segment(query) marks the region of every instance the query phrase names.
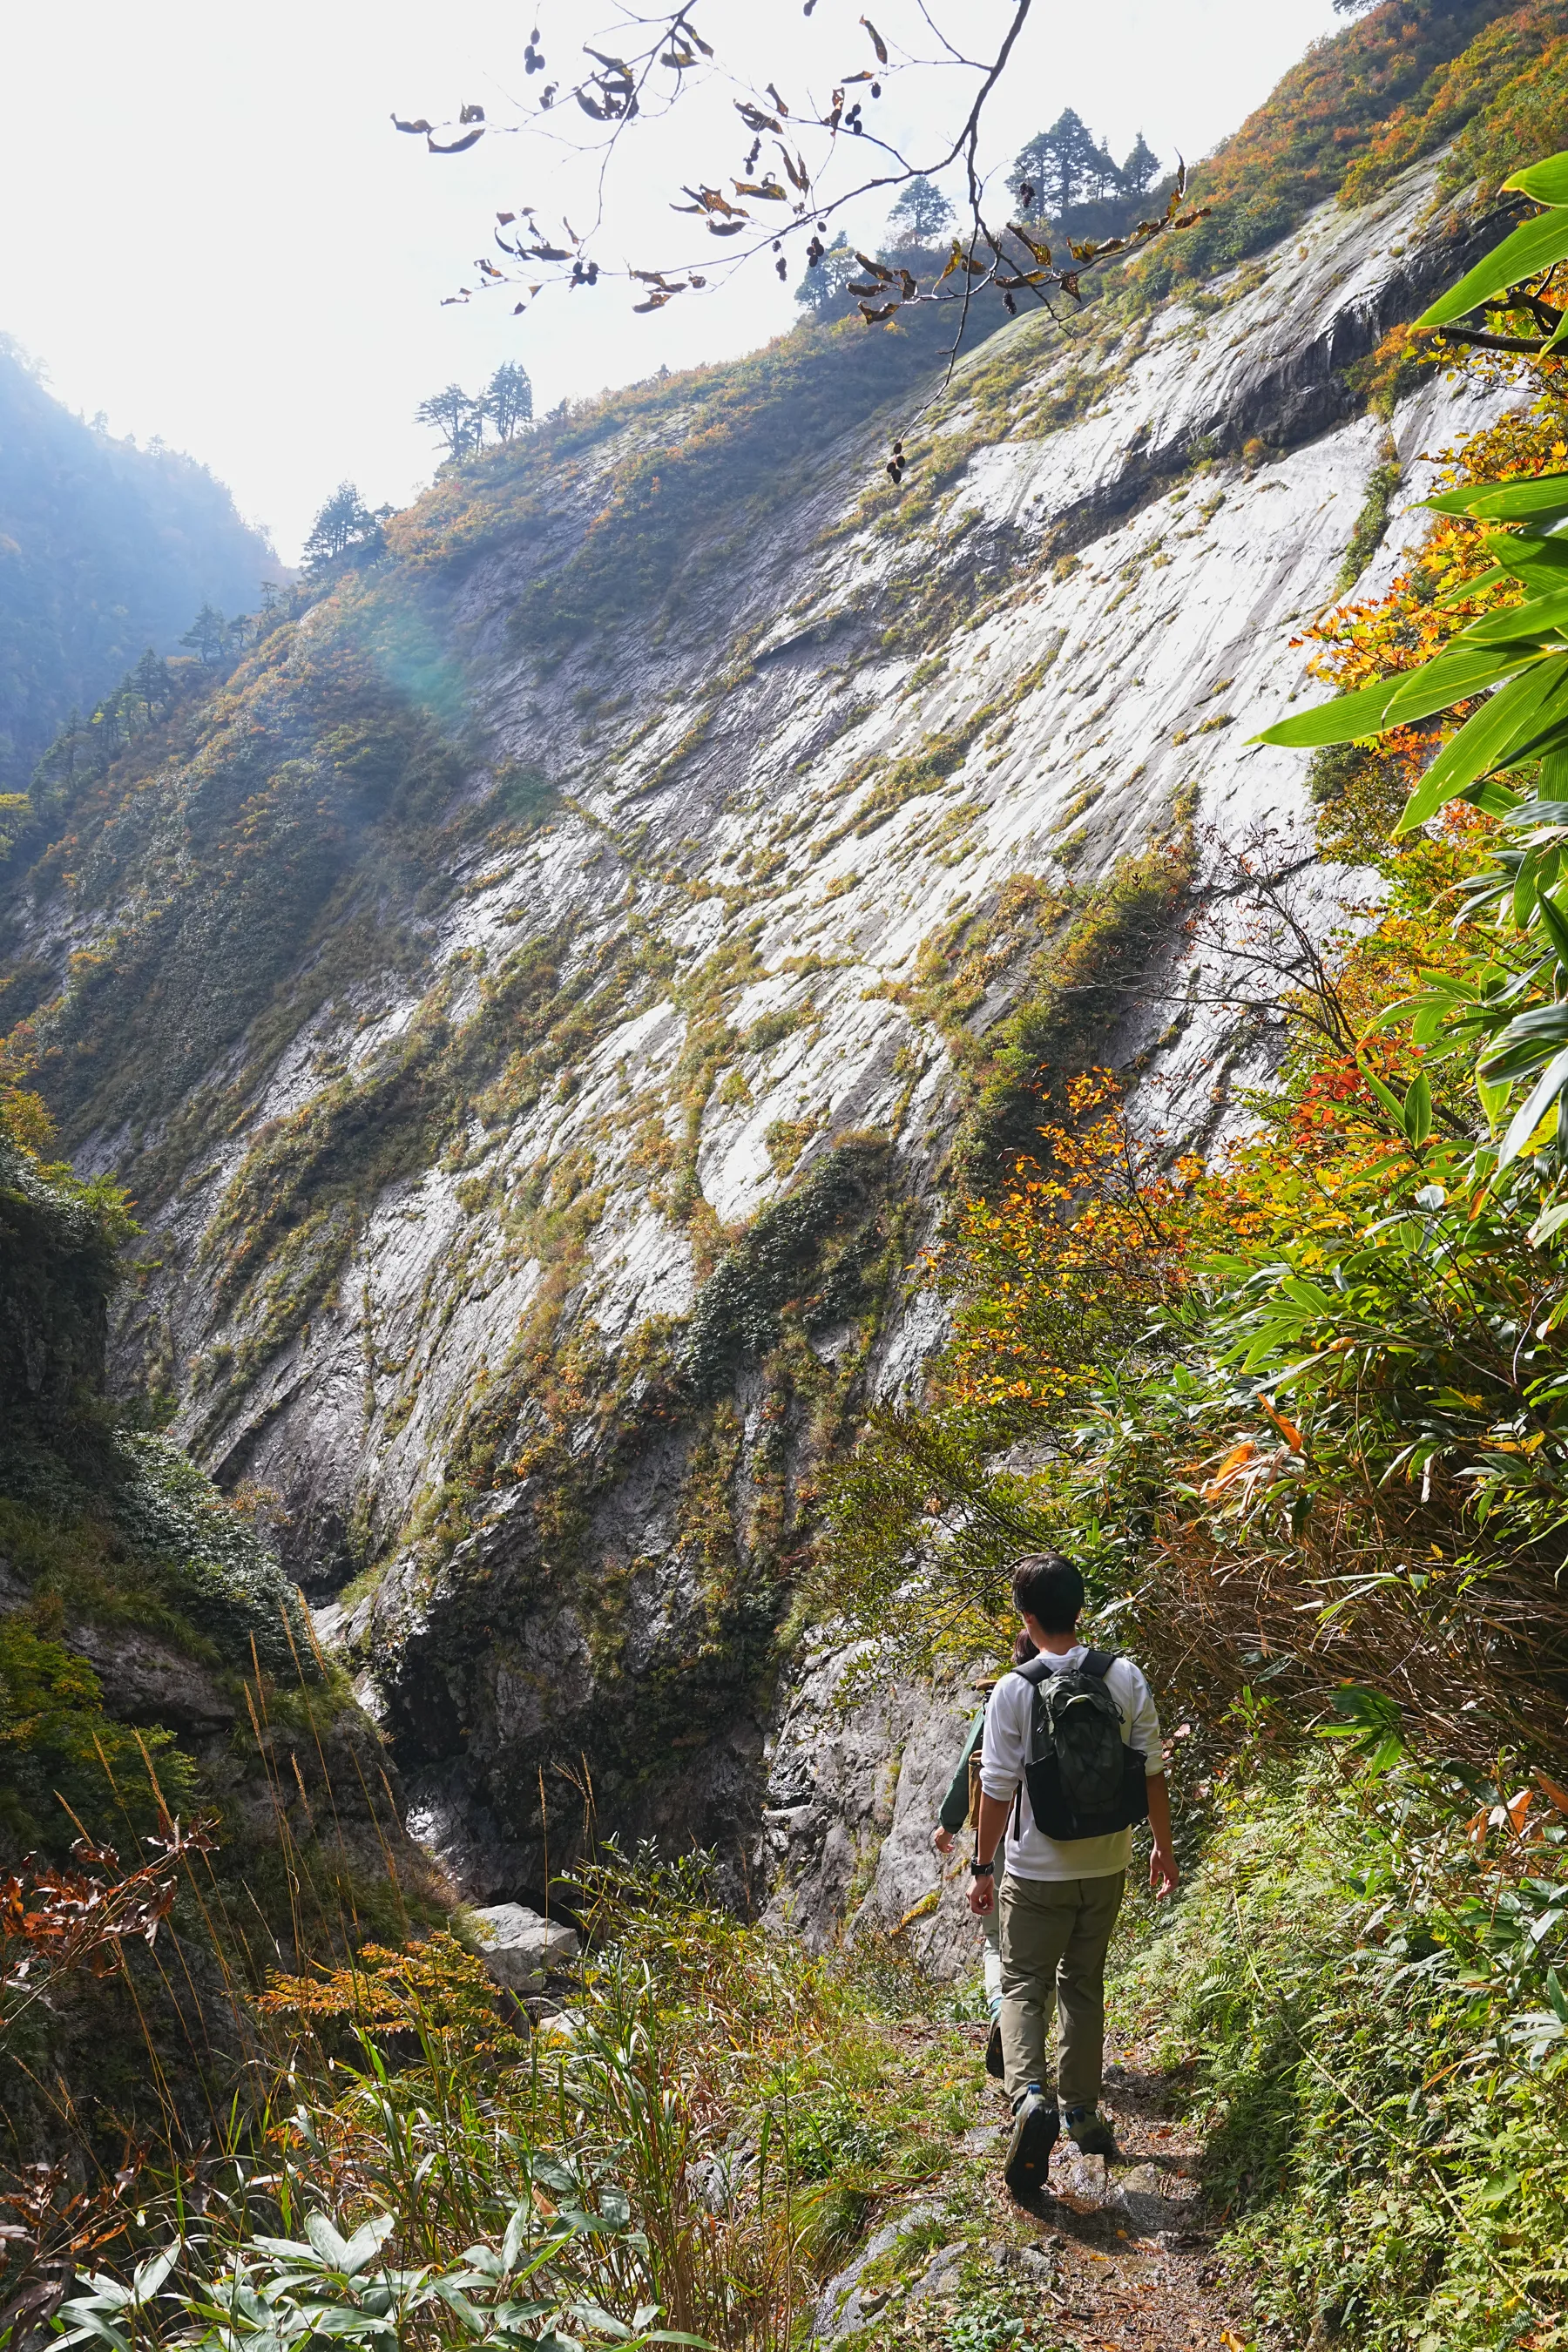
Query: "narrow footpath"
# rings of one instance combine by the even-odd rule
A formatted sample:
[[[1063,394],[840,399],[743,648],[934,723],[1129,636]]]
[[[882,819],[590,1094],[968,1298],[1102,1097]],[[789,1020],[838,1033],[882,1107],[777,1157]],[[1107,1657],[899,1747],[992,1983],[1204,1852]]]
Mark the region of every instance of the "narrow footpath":
[[[1178,2091],[1146,2052],[1122,2049],[1108,2065],[1103,2105],[1116,2129],[1123,2160],[1111,2165],[1059,2143],[1051,2165],[1050,2193],[1027,2210],[1016,2204],[1000,2181],[1009,2111],[1000,2086],[985,2081],[982,2119],[960,2137],[950,2174],[884,2214],[855,2261],[823,2290],[815,2316],[815,2342],[823,2346],[908,2347],[913,2352],[1241,2352],[1255,2341],[1244,2280],[1229,2273],[1214,2249],[1217,2225],[1201,2196],[1201,2140],[1181,2118]],[[958,2039],[979,2058],[985,2029],[908,2022],[889,2029],[913,2065],[928,2064]]]

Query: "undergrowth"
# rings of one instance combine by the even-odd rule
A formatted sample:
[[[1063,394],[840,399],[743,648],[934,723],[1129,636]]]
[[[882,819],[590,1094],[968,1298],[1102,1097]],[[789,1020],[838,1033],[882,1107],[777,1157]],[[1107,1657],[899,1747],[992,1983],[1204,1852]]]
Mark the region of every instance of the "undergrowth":
[[[1568,2066],[1568,1997],[1561,1984],[1568,1895],[1568,1822],[1538,1787],[1497,1790],[1400,1760],[1372,1775],[1314,1759],[1269,1761],[1267,1695],[1259,1692],[1252,1738],[1231,1761],[1215,1798],[1208,1848],[1189,1893],[1119,1976],[1112,2001],[1122,2030],[1148,2036],[1177,2075],[1207,2132],[1206,2191],[1227,2224],[1226,2249],[1254,2284],[1258,2310],[1292,2342],[1343,2341],[1376,2352],[1481,2352],[1481,2347],[1561,2345],[1567,2282],[1563,2095]]]
[[[591,1946],[564,2009],[531,2022],[449,1936],[405,1948],[365,1948],[353,1964],[273,1979],[251,2009],[255,2056],[248,2090],[206,2151],[184,2158],[146,2151],[98,2216],[116,2266],[95,2284],[105,2317],[124,2310],[137,2256],[163,2245],[167,2258],[142,2273],[136,2333],[142,2345],[205,2342],[225,2305],[239,2340],[262,2331],[314,2288],[336,2336],[373,2335],[375,2308],[399,2310],[399,2342],[497,2341],[478,2314],[514,2272],[532,2331],[636,2343],[655,2326],[731,2347],[790,2347],[818,2285],[876,2207],[946,2171],[973,2108],[981,2074],[977,2052],[956,2042],[910,2052],[883,1990],[884,1967],[822,1958],[742,1925],[713,1900],[701,1857],[673,1864],[609,1850],[579,1879],[579,1916]],[[456,2294],[419,2299],[409,2273],[454,2281]],[[90,2301],[79,2291],[62,2318],[89,2327]],[[907,1995],[910,1969],[891,1972]]]

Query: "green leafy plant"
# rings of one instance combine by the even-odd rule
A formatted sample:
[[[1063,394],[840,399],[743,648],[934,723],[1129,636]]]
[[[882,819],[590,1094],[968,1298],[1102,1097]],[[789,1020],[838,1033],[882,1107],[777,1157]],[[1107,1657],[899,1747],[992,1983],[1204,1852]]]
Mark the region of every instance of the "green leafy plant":
[[[1459,724],[1443,736],[1404,805],[1395,835],[1413,834],[1457,800],[1469,803],[1501,824],[1503,847],[1468,888],[1468,912],[1495,919],[1496,948],[1387,1009],[1386,1021],[1411,1020],[1414,1041],[1436,1055],[1473,1055],[1479,1103],[1500,1141],[1477,1173],[1498,1178],[1537,1139],[1558,1136],[1558,1166],[1568,1169],[1568,1141],[1558,1115],[1568,1083],[1568,920],[1558,885],[1568,832],[1568,472],[1549,472],[1510,481],[1469,483],[1436,493],[1426,503],[1435,512],[1480,527],[1482,570],[1452,593],[1470,599],[1488,588],[1507,588],[1509,600],[1468,623],[1430,659],[1267,729],[1259,740],[1310,749],[1358,743],[1459,711]],[[1455,323],[1478,313],[1525,319],[1534,337],[1501,339],[1509,346],[1551,355],[1568,336],[1568,312],[1553,299],[1557,267],[1568,257],[1568,153],[1517,172],[1506,185],[1543,205],[1425,311],[1416,325],[1496,343],[1489,329],[1459,330]]]
[[[626,2317],[605,2308],[563,2272],[563,2256],[584,2236],[606,2242],[633,2237],[626,2200],[610,2189],[590,2204],[575,2174],[542,2157],[528,2167],[531,2185],[558,2198],[544,2226],[531,2200],[516,2204],[500,2239],[469,2245],[457,2260],[405,2267],[384,2259],[397,2217],[384,2210],[341,2229],[318,2208],[305,2211],[302,2240],[258,2233],[206,2280],[184,2275],[168,2284],[191,2251],[178,2241],[138,2265],[128,2283],[102,2273],[63,2305],[61,2347],[103,2342],[114,2352],[135,2352],[151,2345],[237,2352],[242,2346],[291,2348],[327,2340],[363,2346],[473,2345],[505,2352],[563,2352],[584,2337],[628,2348],[654,2343],[700,2344],[701,2338],[656,2326],[657,2306],[638,2304]]]

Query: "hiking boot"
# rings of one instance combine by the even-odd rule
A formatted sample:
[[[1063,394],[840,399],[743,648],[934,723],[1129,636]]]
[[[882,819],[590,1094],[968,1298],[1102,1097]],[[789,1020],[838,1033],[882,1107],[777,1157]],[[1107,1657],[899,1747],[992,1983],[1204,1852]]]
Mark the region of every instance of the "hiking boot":
[[[1000,2019],[992,2021],[985,2053],[984,2064],[987,2075],[999,2081],[1004,2079],[1005,2072]]]
[[[1111,2126],[1096,2105],[1068,2109],[1065,2119],[1068,2135],[1081,2153],[1101,2157],[1109,2160],[1118,2158],[1120,2154]]]
[[[1018,2202],[1047,2189],[1050,2154],[1059,2134],[1060,2119],[1054,2100],[1047,2099],[1038,2084],[1031,2084],[1017,2105],[1003,2176],[1008,2190]]]

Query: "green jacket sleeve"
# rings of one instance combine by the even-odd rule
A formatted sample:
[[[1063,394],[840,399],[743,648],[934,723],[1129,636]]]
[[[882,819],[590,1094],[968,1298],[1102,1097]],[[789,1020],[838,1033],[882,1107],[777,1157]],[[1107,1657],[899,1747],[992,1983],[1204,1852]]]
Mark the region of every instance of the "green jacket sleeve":
[[[940,1809],[938,1818],[940,1826],[954,1834],[964,1827],[968,1819],[970,1805],[969,1766],[971,1758],[982,1741],[986,1713],[984,1706],[976,1717],[950,1787]]]

